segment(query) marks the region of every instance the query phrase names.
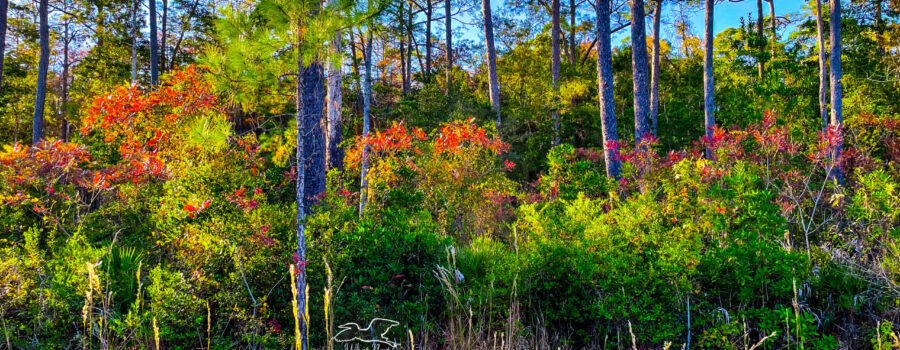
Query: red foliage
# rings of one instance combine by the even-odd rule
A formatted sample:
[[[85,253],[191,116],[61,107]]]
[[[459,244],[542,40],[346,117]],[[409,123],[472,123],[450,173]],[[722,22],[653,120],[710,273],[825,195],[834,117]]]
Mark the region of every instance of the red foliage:
[[[460,121],[449,123],[441,127],[438,135],[434,141],[434,150],[435,154],[443,154],[445,153],[458,154],[465,151],[467,146],[473,145],[482,147],[489,150],[498,155],[502,154],[508,151],[509,145],[495,136],[490,138],[488,137],[485,129],[478,127],[474,124],[474,120],[470,118],[464,122]]]

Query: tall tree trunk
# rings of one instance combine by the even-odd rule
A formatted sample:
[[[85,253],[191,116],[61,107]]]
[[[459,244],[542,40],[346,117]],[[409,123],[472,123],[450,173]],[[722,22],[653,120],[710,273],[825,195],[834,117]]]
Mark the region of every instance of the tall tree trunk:
[[[298,265],[298,270],[295,276],[295,280],[297,305],[295,318],[297,322],[297,327],[300,331],[300,350],[307,350],[306,320],[303,313],[306,308],[306,291],[307,287],[305,270],[306,260],[306,233],[305,220],[308,208],[307,204],[306,179],[306,161],[307,157],[306,148],[306,136],[309,131],[306,127],[305,118],[307,92],[305,84],[305,69],[301,55],[298,55],[297,70],[298,68],[297,89],[296,116],[297,131],[296,166],[297,181],[296,186],[296,221],[297,225],[296,232],[297,244],[294,263]]]
[[[830,40],[831,46],[830,59],[831,115],[831,125],[836,128],[843,131],[842,105],[842,81],[841,54],[842,50],[841,25],[841,0],[830,0],[831,11],[830,20]],[[843,172],[838,164],[832,171],[833,178],[842,186],[844,181]],[[838,143],[835,148],[833,157],[836,163],[839,162],[842,150],[842,143]]]
[[[331,52],[334,57],[330,57],[327,82],[328,87],[327,92],[327,163],[329,169],[334,169],[343,170],[343,151],[340,145],[343,136],[342,123],[342,69],[343,65],[342,46],[342,34],[340,30],[336,30],[332,39]],[[337,6],[336,1],[334,6]]]
[[[415,38],[413,34],[413,7],[411,3],[410,4],[409,10],[407,13],[406,29],[407,45],[407,74],[405,84],[405,92],[408,93],[411,88],[412,76],[412,67],[413,48],[415,45]],[[421,57],[419,62],[421,68]]]
[[[551,6],[552,28],[551,32],[552,42],[551,70],[552,76],[552,87],[554,96],[551,116],[553,121],[553,127],[554,135],[553,146],[559,145],[560,137],[559,130],[560,124],[559,120],[560,116],[558,103],[559,93],[560,65],[560,36],[561,32],[560,23],[560,0],[552,0]]]
[[[497,74],[496,55],[494,41],[492,15],[491,4],[490,0],[482,0],[482,11],[484,19],[484,28],[485,42],[487,53],[489,79],[490,99],[496,118],[495,124],[498,130],[501,124],[500,101],[498,78]]]
[[[775,45],[777,42],[777,22],[775,14],[774,0],[767,0],[769,4],[769,7],[771,19],[770,23],[771,27],[772,37],[769,47],[770,47],[770,53],[773,58],[776,52]]]
[[[645,20],[644,5],[643,0],[631,0],[632,21],[631,30],[632,43],[633,89],[634,100],[635,144],[640,144],[644,135],[650,133],[649,112],[648,59],[647,54]]]
[[[68,95],[68,85],[70,64],[69,61],[69,45],[72,39],[71,40],[69,29],[70,24],[69,19],[65,19],[63,33],[63,55],[61,85],[61,114],[60,139],[65,142],[69,142],[69,123],[67,117]]]
[[[150,49],[151,59],[150,63],[151,81],[151,85],[155,87],[159,83],[158,76],[158,69],[159,63],[157,35],[157,17],[156,0],[149,0],[149,4],[150,38]]]
[[[306,186],[305,191],[310,199],[314,198],[325,191],[326,185],[325,175],[326,171],[326,155],[327,149],[325,135],[323,128],[323,117],[325,94],[323,64],[315,59],[305,69],[302,73],[303,87],[303,116],[305,135],[304,134],[305,164],[306,173],[305,178]],[[314,200],[310,200],[308,204],[316,204]]]
[[[426,50],[426,62],[425,71],[426,75],[430,75],[431,71],[432,61],[432,28],[431,23],[433,19],[433,7],[432,0],[425,0],[426,7],[425,11],[426,21],[425,46]]]
[[[569,27],[570,31],[568,40],[569,40],[568,60],[570,64],[574,65],[578,54],[578,47],[576,43],[576,26],[577,4],[576,0],[569,0]]]
[[[823,128],[827,129],[829,124],[827,97],[828,84],[827,79],[827,74],[826,57],[824,45],[824,28],[821,10],[821,0],[816,0],[816,14],[817,36],[818,59],[819,67],[819,107],[820,117],[823,123]]]
[[[165,71],[167,66],[166,61],[167,63],[167,28],[168,4],[168,0],[162,0],[162,4],[163,6],[162,11],[161,32],[160,55],[160,70]]]
[[[763,23],[764,21],[762,0],[757,0],[757,20],[756,24],[757,28],[758,50],[758,76],[761,80],[764,76],[765,66],[765,60],[763,57],[765,46],[765,37],[763,31]]]
[[[360,196],[359,215],[363,214],[368,197],[368,181],[369,151],[368,141],[370,132],[370,118],[371,80],[371,74],[372,32],[371,27],[368,31],[367,41],[363,48],[364,62],[363,85],[363,135],[362,139],[364,143],[361,158],[361,175]]]
[[[132,15],[131,22],[132,40],[131,63],[131,85],[134,86],[137,84],[137,51],[139,36],[138,22],[137,22],[139,7],[139,0],[132,0]]]
[[[407,80],[407,74],[408,70],[407,65],[408,60],[406,54],[407,52],[406,48],[407,44],[405,34],[405,5],[404,1],[400,1],[399,4],[398,17],[397,17],[401,34],[398,36],[400,60],[401,80],[401,90],[404,95],[409,92],[406,84]]]
[[[49,41],[48,0],[39,0],[39,19],[40,53],[38,67],[38,73],[34,114],[33,119],[33,124],[32,145],[37,145],[43,137],[44,111],[48,70],[49,66],[49,56],[50,52]]]
[[[715,128],[714,101],[713,61],[713,46],[714,34],[713,30],[714,14],[714,0],[706,0],[705,7],[705,40],[704,44],[705,48],[704,57],[704,99],[705,133],[707,140],[712,140],[714,128]],[[706,151],[706,156],[709,160],[713,157],[711,148],[708,147]]]
[[[445,0],[445,12],[446,46],[447,63],[446,78],[446,92],[449,97],[451,89],[451,80],[452,76],[451,72],[453,65],[453,56],[452,33],[452,25],[451,0]]]
[[[652,134],[657,137],[658,123],[659,90],[660,58],[660,41],[661,31],[660,33],[662,5],[663,0],[654,0],[654,6],[653,29],[653,55],[651,63],[650,106],[650,114]]]
[[[598,0],[596,6],[597,63],[599,97],[606,172],[608,177],[618,179],[620,175],[621,165],[617,155],[618,141],[613,88],[613,75],[611,54],[610,11],[610,4],[608,0]]]
[[[8,0],[0,0],[0,91],[2,91],[3,72],[3,68],[5,53],[5,43],[7,28],[8,4]]]

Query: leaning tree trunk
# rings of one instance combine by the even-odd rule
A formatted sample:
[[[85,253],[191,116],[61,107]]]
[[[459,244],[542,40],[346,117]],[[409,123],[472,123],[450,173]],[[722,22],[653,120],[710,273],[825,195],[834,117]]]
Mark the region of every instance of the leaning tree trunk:
[[[50,49],[49,44],[48,0],[40,0],[39,5],[39,19],[40,53],[38,67],[38,73],[33,121],[32,146],[37,145],[43,137],[44,111],[46,96],[47,75],[48,75]]]
[[[554,139],[553,146],[559,145],[560,139],[559,130],[560,124],[559,120],[560,116],[559,109],[556,101],[559,97],[560,61],[560,0],[552,0],[551,10],[552,24],[552,28],[551,32],[552,38],[552,53],[551,62],[552,84],[553,92],[554,96],[551,116],[553,121]]]
[[[5,53],[5,43],[7,28],[8,4],[8,0],[0,0],[0,91],[2,91],[3,70],[3,66]]]
[[[818,59],[819,67],[819,107],[820,117],[823,123],[823,128],[827,129],[829,123],[827,99],[827,92],[828,88],[826,60],[824,44],[824,35],[823,20],[821,12],[821,0],[816,0],[816,14],[817,36]]]
[[[370,118],[371,80],[371,74],[372,32],[370,27],[368,34],[367,41],[363,48],[364,69],[363,78],[363,127],[362,136],[363,148],[361,158],[361,177],[360,194],[359,215],[363,214],[368,197],[368,184],[369,150],[368,141],[370,130]]]
[[[482,0],[482,9],[484,20],[484,31],[487,54],[489,77],[490,100],[496,117],[495,123],[498,130],[501,124],[500,104],[500,100],[496,60],[496,54],[494,42],[492,16],[490,0]]]
[[[660,56],[660,34],[662,3],[663,0],[654,0],[653,34],[653,55],[651,63],[650,106],[651,131],[654,136],[657,136],[658,123],[659,89],[659,80],[660,68],[659,64]]]
[[[756,24],[757,28],[758,50],[758,55],[757,59],[758,63],[758,76],[761,80],[764,76],[765,66],[765,61],[763,57],[765,46],[765,37],[763,31],[763,24],[764,20],[763,13],[763,6],[762,4],[763,0],[757,0],[757,20]]]
[[[604,154],[606,166],[606,173],[608,177],[618,179],[621,171],[621,164],[617,155],[618,141],[613,89],[613,74],[611,54],[610,11],[609,0],[599,0],[596,5],[597,63],[599,97],[603,140],[604,144]]]
[[[307,350],[306,320],[303,313],[306,308],[306,291],[307,287],[305,266],[306,258],[306,233],[305,220],[308,208],[306,201],[307,197],[306,186],[306,163],[307,155],[305,146],[307,130],[305,121],[306,101],[308,93],[305,83],[305,69],[301,55],[299,55],[297,67],[298,71],[296,113],[297,134],[296,167],[297,180],[296,185],[296,221],[297,225],[296,230],[297,245],[294,262],[297,266],[298,270],[295,276],[295,284],[296,288],[295,295],[297,303],[295,318],[300,335],[300,350]]]
[[[330,57],[327,82],[328,87],[327,92],[327,159],[328,169],[343,170],[343,151],[340,145],[342,141],[343,132],[342,127],[342,68],[343,64],[342,55],[342,44],[341,40],[342,36],[340,29],[337,29],[333,36],[331,48],[331,52],[334,57]],[[337,6],[336,0],[333,6]]]
[[[714,35],[713,31],[714,11],[714,0],[706,0],[705,9],[705,45],[704,60],[704,99],[705,133],[707,141],[711,142],[715,126],[714,105],[713,57],[713,45]],[[707,147],[706,156],[709,160],[713,157],[711,148]]]
[[[157,17],[156,0],[149,0],[149,4],[150,38],[150,59],[151,85],[155,86],[159,83],[158,76],[158,66],[159,60],[158,53],[157,30]]]
[[[632,0],[631,4],[632,20],[631,28],[632,40],[632,61],[634,106],[635,144],[639,145],[646,134],[650,133],[649,112],[649,108],[648,63],[646,41],[644,4],[643,0]]]
[[[831,125],[841,131],[843,127],[842,108],[842,85],[841,81],[842,77],[841,58],[842,47],[841,36],[841,4],[840,0],[830,0],[831,11],[830,22],[830,40],[831,46],[830,59],[831,115]],[[839,164],[842,148],[842,142],[840,141],[835,146],[833,157],[836,164],[833,169],[832,176],[839,184],[843,185],[844,179],[843,172]]]

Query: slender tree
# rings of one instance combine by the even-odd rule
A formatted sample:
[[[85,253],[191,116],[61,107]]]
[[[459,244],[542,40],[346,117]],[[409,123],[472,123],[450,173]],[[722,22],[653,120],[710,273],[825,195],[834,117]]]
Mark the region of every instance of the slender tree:
[[[757,29],[758,49],[758,53],[759,57],[757,58],[758,66],[758,76],[761,80],[764,76],[765,66],[765,61],[763,57],[764,50],[765,46],[765,37],[763,31],[763,0],[757,0],[757,18],[756,25]]]
[[[645,134],[650,133],[649,112],[650,103],[648,93],[649,93],[648,76],[648,59],[647,54],[645,21],[644,4],[643,0],[631,0],[632,26],[631,25],[632,48],[632,68],[633,80],[635,140],[636,145],[640,143]]]
[[[703,78],[704,82],[704,100],[705,132],[707,140],[712,140],[715,125],[714,104],[713,58],[713,46],[714,34],[713,30],[714,12],[714,0],[706,0],[705,7],[705,29],[704,74]],[[707,158],[712,158],[711,148],[707,148],[706,153]]]
[[[370,132],[370,115],[371,83],[371,76],[372,64],[371,60],[372,46],[372,31],[370,27],[368,31],[368,36],[366,42],[363,47],[364,70],[363,77],[363,135],[362,139],[364,143],[361,158],[361,177],[359,214],[363,214],[368,197],[368,181],[369,151],[368,140]]]
[[[487,62],[489,77],[490,100],[492,105],[492,108],[496,116],[496,125],[499,130],[501,124],[500,101],[500,95],[498,81],[496,59],[496,54],[494,42],[492,14],[491,9],[491,4],[490,0],[482,0],[482,11],[484,19],[484,29],[485,43],[487,54]]]
[[[552,26],[551,30],[552,44],[551,63],[552,85],[554,97],[554,102],[558,98],[559,92],[560,66],[560,36],[561,32],[560,23],[560,0],[551,0],[551,20]],[[552,110],[551,116],[553,120],[553,125],[554,135],[553,146],[558,145],[560,141],[559,128],[560,124],[559,120],[560,116],[558,106],[554,103]]]
[[[774,0],[765,0],[769,3],[770,17],[771,17],[770,24],[772,38],[769,46],[771,55],[774,57],[775,53],[776,53],[774,44],[777,43],[777,20],[775,14]]]
[[[149,0],[150,42],[150,59],[151,85],[155,86],[159,83],[158,76],[159,57],[158,54],[157,29],[157,15],[156,0]]]
[[[818,61],[819,65],[819,109],[820,117],[823,122],[823,128],[827,128],[829,124],[827,97],[828,84],[827,79],[827,74],[826,57],[824,45],[824,31],[823,20],[821,10],[821,0],[816,0],[816,14],[817,36]]]
[[[659,78],[660,70],[659,62],[661,53],[660,40],[661,33],[660,31],[662,11],[662,4],[663,0],[655,0],[653,3],[654,7],[653,24],[653,54],[651,62],[650,104],[651,133],[657,137],[658,123],[659,89]]]
[[[134,86],[137,84],[137,51],[139,39],[140,32],[138,26],[138,20],[137,22],[139,7],[139,0],[132,0],[132,15],[131,20],[130,27],[132,34],[131,68],[131,85]]]
[[[0,0],[0,91],[2,91],[3,71],[3,66],[5,54],[5,44],[7,28],[8,4],[8,0]]]
[[[621,165],[617,155],[618,139],[613,90],[613,75],[611,54],[610,5],[609,0],[598,0],[595,8],[596,16],[597,56],[598,85],[604,152],[606,167],[606,173],[608,177],[618,179],[620,175]]]
[[[426,75],[431,74],[432,60],[432,26],[431,26],[433,19],[433,5],[432,0],[425,0],[425,14],[426,18],[425,23],[426,27],[425,44],[426,57],[425,66],[425,71]]]
[[[161,26],[160,59],[160,71],[165,71],[167,66],[167,54],[168,20],[168,0],[162,0],[162,11]]]
[[[297,322],[297,327],[300,331],[300,350],[307,350],[306,321],[302,311],[306,309],[306,275],[305,271],[306,251],[306,233],[305,220],[308,208],[306,204],[306,162],[307,156],[305,146],[305,141],[307,133],[305,119],[305,86],[302,74],[305,69],[301,53],[297,61],[298,76],[297,83],[296,120],[297,127],[296,168],[297,172],[296,189],[296,205],[297,209],[296,218],[297,224],[296,233],[297,245],[295,253],[296,264],[300,265],[295,276],[297,306],[295,318]]]
[[[453,65],[453,55],[452,32],[452,23],[451,0],[445,0],[445,24],[446,46],[447,65],[446,76],[446,92],[448,97],[451,89],[451,72]]]
[[[830,59],[831,117],[831,125],[836,128],[842,131],[843,126],[842,109],[842,77],[841,56],[842,50],[841,15],[842,9],[840,0],[830,0],[831,13],[830,18],[830,40],[831,46]],[[843,172],[839,165],[834,167],[833,173],[833,177],[839,184],[843,185]],[[838,143],[835,147],[834,154],[834,158],[836,162],[840,159],[842,148],[842,143]]]
[[[332,57],[330,57],[327,81],[327,155],[327,164],[329,169],[343,170],[343,151],[340,145],[342,141],[343,132],[342,127],[342,69],[343,65],[342,46],[342,34],[340,29],[337,29],[332,38],[330,48]],[[336,0],[331,0],[331,6],[335,9],[338,5]]]
[[[46,96],[47,78],[49,66],[49,57],[50,53],[49,40],[48,0],[39,0],[39,34],[40,48],[38,68],[38,73],[33,124],[32,145],[37,145],[43,137],[44,111]]]
[[[579,2],[576,0],[569,0],[569,35],[568,39],[569,43],[569,51],[567,57],[570,64],[574,65],[575,61],[578,56],[578,47],[576,41],[576,34],[577,28],[576,21],[577,9]]]

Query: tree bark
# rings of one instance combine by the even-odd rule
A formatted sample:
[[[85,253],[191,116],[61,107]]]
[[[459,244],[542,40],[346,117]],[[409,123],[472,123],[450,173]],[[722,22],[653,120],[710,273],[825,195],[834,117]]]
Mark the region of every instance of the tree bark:
[[[46,85],[49,66],[49,56],[50,52],[49,41],[48,0],[39,0],[39,36],[40,48],[38,68],[38,73],[33,121],[32,146],[37,145],[43,137],[44,111],[46,96]]]
[[[412,76],[413,48],[415,45],[415,38],[413,35],[413,6],[411,2],[410,5],[409,10],[407,13],[406,29],[407,45],[407,74],[405,84],[405,92],[408,93],[411,88]],[[420,68],[421,66],[421,58],[419,58]]]
[[[554,139],[553,146],[557,146],[560,141],[560,137],[559,130],[560,124],[559,120],[560,116],[558,105],[559,91],[560,67],[560,36],[561,32],[560,23],[560,0],[552,0],[551,7],[552,27],[551,31],[552,43],[551,70],[552,76],[552,87],[554,96],[551,116],[553,121]]]
[[[706,0],[705,9],[705,40],[704,44],[705,48],[704,57],[704,104],[705,126],[705,133],[707,140],[712,140],[714,128],[715,128],[714,101],[713,59],[713,46],[714,34],[713,30],[714,14],[714,0]],[[707,147],[705,156],[709,159],[713,158],[711,148]]]
[[[8,0],[0,0],[0,91],[2,91],[3,72],[3,68],[5,53],[5,42],[7,30],[8,3]]]
[[[297,308],[295,318],[298,324],[297,326],[301,333],[300,350],[307,350],[306,320],[303,313],[306,308],[306,275],[305,271],[306,247],[305,220],[308,208],[306,204],[306,162],[307,156],[305,147],[307,130],[305,120],[306,105],[304,100],[307,94],[304,78],[305,70],[301,54],[299,56],[297,65],[298,73],[297,85],[296,122],[297,126],[296,171],[297,176],[296,185],[296,232],[297,244],[294,263],[299,267],[295,277]]]
[[[482,11],[484,19],[484,29],[485,41],[487,53],[489,80],[490,99],[496,118],[495,124],[499,131],[501,123],[500,100],[496,60],[496,54],[494,41],[492,15],[491,4],[490,0],[482,0]]]
[[[69,27],[70,23],[69,19],[65,19],[63,24],[64,28],[63,33],[63,55],[61,85],[61,114],[60,139],[65,142],[69,142],[69,123],[67,117],[68,93],[68,85],[70,64],[69,61],[69,45],[72,40],[70,36]]]
[[[771,27],[772,37],[770,45],[769,44],[770,49],[770,53],[773,58],[776,52],[775,47],[775,43],[777,43],[777,24],[774,5],[774,0],[767,0],[769,4],[770,13],[771,19],[770,23]]]
[[[360,196],[359,215],[363,214],[368,197],[368,181],[369,151],[368,140],[370,132],[370,115],[371,83],[371,71],[372,33],[371,28],[368,31],[367,41],[363,47],[364,53],[363,94],[363,124],[362,139],[364,143],[361,158],[361,175]]]
[[[654,5],[653,30],[653,55],[651,63],[650,106],[651,131],[654,136],[657,136],[658,126],[659,85],[660,63],[660,41],[661,31],[660,33],[662,4],[663,0],[655,0]]]
[[[758,76],[760,80],[764,77],[765,65],[765,61],[763,57],[765,45],[765,37],[763,31],[763,23],[764,21],[762,0],[757,0],[757,20],[756,24],[757,28],[758,50]]]
[[[339,28],[335,32],[332,41],[331,50],[332,56],[329,60],[329,66],[327,82],[328,87],[327,92],[327,159],[328,169],[334,169],[343,170],[343,151],[340,145],[343,136],[342,123],[342,69],[343,65],[342,46],[342,34]],[[332,6],[337,6],[336,0]]]
[[[841,0],[830,0],[831,11],[830,20],[830,40],[831,46],[830,59],[831,115],[831,125],[843,132],[842,107],[842,81],[841,54],[842,50],[841,25]],[[842,141],[835,145],[834,154],[834,160],[837,165],[833,168],[832,175],[835,180],[842,186],[844,182],[843,172],[839,164],[842,148]]]
[[[451,80],[452,76],[451,72],[453,65],[453,56],[452,33],[452,25],[451,0],[445,0],[445,11],[446,43],[447,66],[446,75],[446,92],[449,97],[451,87]]]
[[[425,0],[426,8],[425,7],[426,25],[425,47],[426,49],[426,62],[425,71],[426,75],[430,75],[431,71],[432,61],[432,32],[431,23],[433,19],[433,7],[432,0]]]
[[[610,5],[608,0],[598,0],[596,6],[596,15],[597,55],[598,86],[605,162],[607,177],[618,179],[620,175],[621,165],[617,155],[618,141],[613,90],[613,75],[611,54],[610,11]]]
[[[569,52],[568,59],[570,64],[574,65],[577,57],[578,57],[578,47],[576,43],[576,26],[577,4],[576,0],[569,0],[569,26],[570,31],[568,41],[569,39]]]
[[[166,50],[167,44],[167,30],[168,0],[162,0],[162,6],[163,4],[162,12],[161,31],[160,54],[160,71],[165,71],[167,66],[166,62],[167,62]]]
[[[306,172],[305,178],[306,186],[305,191],[308,196],[309,205],[317,204],[314,198],[325,191],[326,185],[325,175],[326,171],[326,143],[324,130],[322,125],[325,95],[324,86],[324,75],[322,63],[313,60],[304,70],[301,77],[303,81],[303,118],[305,134],[304,143],[306,158],[304,159]]]
[[[634,99],[635,145],[640,144],[644,136],[650,132],[649,113],[648,59],[647,54],[645,21],[644,4],[643,0],[631,0],[632,23],[631,30],[632,41],[633,91]]]
[[[823,123],[823,128],[827,129],[829,122],[827,98],[827,92],[828,88],[827,75],[826,57],[824,45],[824,28],[821,10],[821,0],[816,0],[816,14],[817,36],[818,59],[819,67],[819,107],[820,117]]]
[[[139,4],[138,0],[132,0],[132,16],[131,21],[132,41],[131,64],[131,85],[134,86],[137,84],[137,51],[139,36],[139,32],[137,18],[138,16]]]
[[[159,61],[157,35],[157,17],[156,0],[149,0],[149,4],[150,38],[150,51],[151,56],[150,58],[151,86],[155,86],[159,83],[158,76],[158,65]]]

